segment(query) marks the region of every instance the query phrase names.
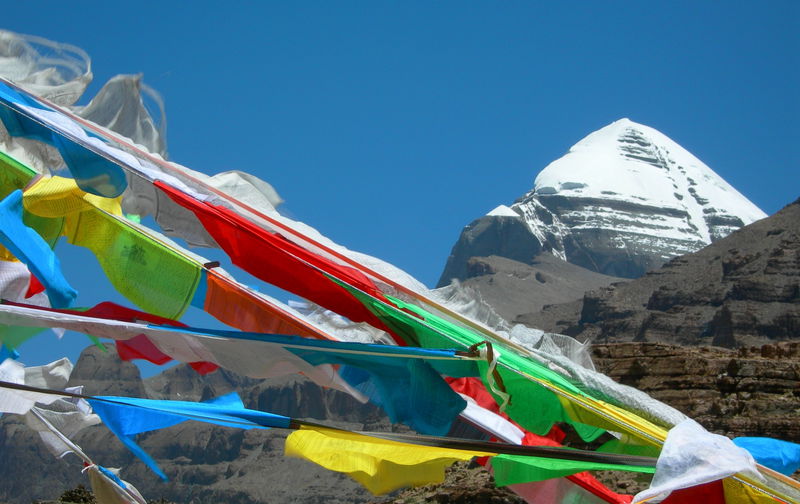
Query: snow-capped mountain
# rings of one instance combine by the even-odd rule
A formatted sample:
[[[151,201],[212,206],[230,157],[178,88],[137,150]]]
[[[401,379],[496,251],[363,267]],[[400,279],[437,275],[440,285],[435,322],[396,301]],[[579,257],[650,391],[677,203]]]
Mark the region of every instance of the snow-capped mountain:
[[[510,206],[501,205],[466,227],[451,253],[439,284],[446,285],[454,278],[464,279],[468,276],[466,262],[470,257],[497,255],[528,263],[541,252],[549,252],[567,261],[604,274],[634,278],[676,256],[693,252],[745,225],[767,216],[763,212],[701,161],[667,136],[654,129],[625,119],[621,119],[589,135],[576,144],[562,157],[545,167],[535,179],[534,188]]]

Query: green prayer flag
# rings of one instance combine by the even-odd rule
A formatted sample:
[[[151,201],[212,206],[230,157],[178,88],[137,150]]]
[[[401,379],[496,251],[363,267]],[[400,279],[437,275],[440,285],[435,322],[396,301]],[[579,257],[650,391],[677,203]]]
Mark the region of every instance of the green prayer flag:
[[[7,325],[0,325],[0,340],[8,349],[13,350],[36,335],[48,329],[44,327],[11,326]]]
[[[107,277],[116,290],[143,310],[156,315],[173,319],[179,319],[188,307],[201,279],[201,267],[122,221],[120,221],[95,209],[80,213],[77,222],[72,226],[74,233],[68,237],[71,243],[88,248],[94,253]]]
[[[506,413],[525,428],[539,435],[547,434],[555,422],[566,422],[574,425],[578,433],[586,440],[592,440],[602,434],[603,430],[577,422],[567,414],[559,399],[553,391],[532,380],[528,376],[538,378],[554,387],[578,395],[584,395],[581,390],[561,375],[497,343],[493,343],[495,351],[500,353],[497,369],[511,398],[511,402],[506,408]],[[430,313],[419,307],[390,296],[386,296],[393,306],[358,290],[329,276],[360,301],[393,331],[411,345],[430,348],[451,348],[455,346],[464,349],[486,340],[483,336]],[[478,362],[482,378],[489,392],[492,388],[487,382],[488,362]],[[503,401],[494,395],[499,404]]]
[[[609,470],[626,471],[652,474],[656,471],[654,466],[648,467],[630,465],[568,460],[563,459],[513,455],[504,454],[493,457],[491,461],[495,480],[498,486],[503,486],[557,478],[592,470]]]

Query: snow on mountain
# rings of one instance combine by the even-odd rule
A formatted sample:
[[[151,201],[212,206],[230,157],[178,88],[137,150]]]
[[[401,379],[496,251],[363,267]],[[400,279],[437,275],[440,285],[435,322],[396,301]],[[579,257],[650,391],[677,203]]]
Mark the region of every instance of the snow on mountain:
[[[505,205],[499,205],[486,215],[493,216],[498,216],[503,215],[507,216],[518,217],[514,210],[509,207]]]
[[[594,271],[616,276],[635,277],[675,256],[693,252],[766,215],[758,208],[700,160],[665,135],[654,129],[626,119],[621,119],[587,136],[576,144],[562,157],[546,166],[535,179],[534,188],[509,207],[500,205],[487,215],[467,226],[454,247],[440,282],[444,286],[453,278],[466,278],[466,261],[472,256],[495,254],[525,262],[544,251]],[[530,236],[520,241],[519,223]],[[513,243],[497,243],[511,238],[523,244],[521,249]]]
[[[707,244],[726,235],[742,226],[767,216],[700,160],[665,135],[654,129],[625,119],[621,119],[591,134],[572,147],[566,155],[547,166],[535,179],[534,193],[540,195],[560,195],[574,198],[632,202],[642,205],[674,210],[688,217],[683,217],[690,230],[675,221],[657,227],[673,238],[699,239]]]

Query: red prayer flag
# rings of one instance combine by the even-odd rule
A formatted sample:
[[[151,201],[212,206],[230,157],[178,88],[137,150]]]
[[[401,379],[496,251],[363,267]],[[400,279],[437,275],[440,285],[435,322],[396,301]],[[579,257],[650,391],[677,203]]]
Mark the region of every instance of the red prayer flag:
[[[31,273],[30,276],[29,286],[27,291],[25,295],[25,299],[28,299],[35,295],[45,291],[44,285],[40,282],[36,276]]]
[[[366,275],[354,268],[342,265],[313,253],[277,234],[262,228],[224,207],[200,201],[157,180],[154,184],[178,204],[194,213],[206,230],[229,256],[233,263],[260,279],[311,301],[348,318],[355,322],[365,322],[392,335],[389,328],[365,306],[344,288],[327,278],[324,272],[357,289],[384,302],[389,302],[376,286]],[[394,337],[397,344],[405,345],[400,338]]]
[[[666,499],[662,501],[662,504],[682,504],[691,503],[714,504],[726,504],[722,480],[718,480],[693,487],[673,491]]]

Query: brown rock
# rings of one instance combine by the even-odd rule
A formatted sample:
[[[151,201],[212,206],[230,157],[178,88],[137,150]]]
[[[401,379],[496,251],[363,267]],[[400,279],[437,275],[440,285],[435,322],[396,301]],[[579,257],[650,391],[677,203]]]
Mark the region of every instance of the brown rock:
[[[621,383],[633,386],[693,418],[710,430],[732,437],[743,436],[762,436],[773,437],[800,443],[800,424],[797,420],[797,413],[800,409],[800,342],[784,342],[735,350],[712,347],[686,347],[656,343],[636,343],[594,344],[593,356],[597,369]]]

